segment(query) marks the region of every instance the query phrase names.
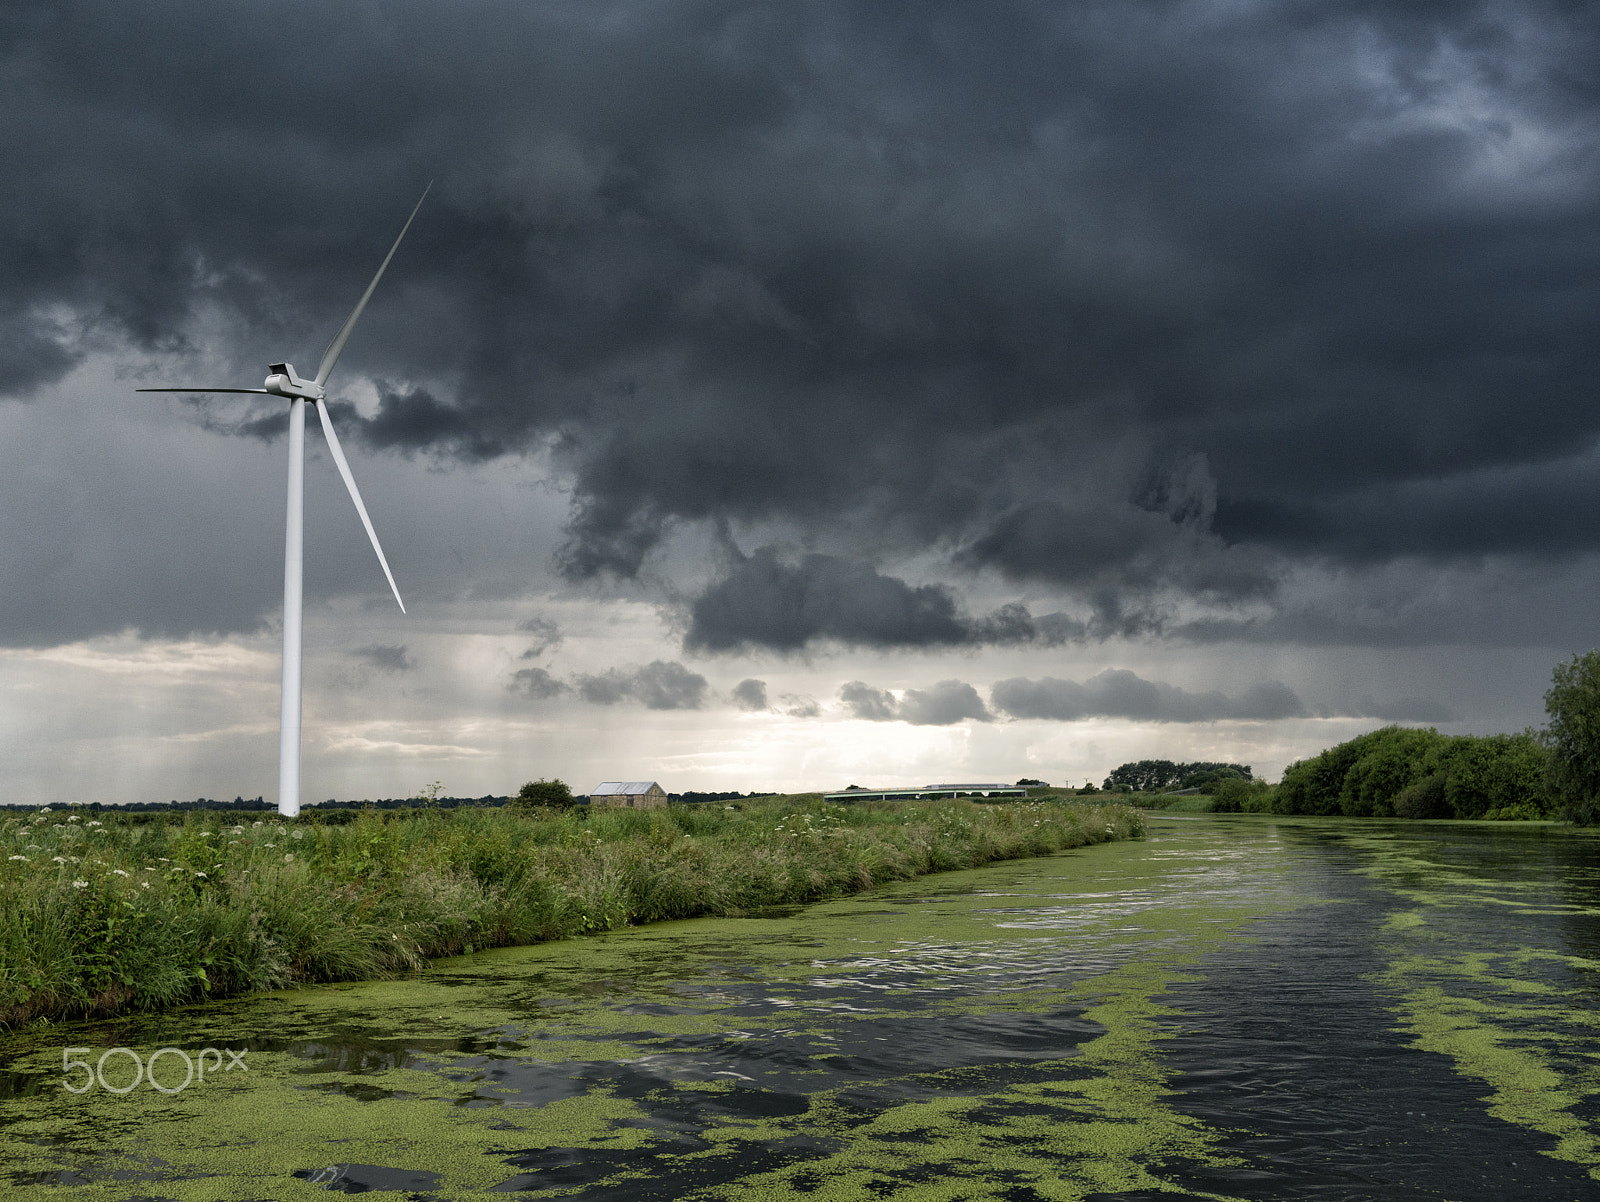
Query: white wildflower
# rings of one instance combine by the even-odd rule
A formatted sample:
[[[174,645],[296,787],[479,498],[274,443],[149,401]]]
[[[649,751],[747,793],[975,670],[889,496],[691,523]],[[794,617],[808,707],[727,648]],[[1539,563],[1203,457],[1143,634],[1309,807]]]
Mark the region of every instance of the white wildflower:
[[[61,856],[52,857],[52,862],[58,863],[64,865],[67,863],[65,858]]]
[[[18,854],[20,855],[13,855],[7,858],[11,861],[31,862],[26,856]]]
[[[207,873],[200,871],[196,871],[193,875],[197,877],[203,879],[207,878]]]
[[[36,850],[41,850],[40,845],[30,844],[25,846],[25,850],[31,851]]]
[[[263,821],[257,820],[252,823],[252,828],[259,828],[263,826]]]
[[[69,823],[77,823],[81,821],[80,817],[74,815],[67,817],[66,822]]]
[[[92,820],[85,824],[89,827],[101,827],[105,824],[98,820]]]
[[[75,888],[83,889],[88,887],[89,883],[85,880],[74,880],[72,883]]]
[[[127,872],[119,869],[114,869],[113,872],[116,875],[127,877],[131,875]]]
[[[288,863],[292,862],[294,858],[293,854],[286,854],[284,857],[284,862]]]
[[[296,840],[299,840],[303,839],[305,832],[301,829],[297,829],[292,832],[291,837]]]
[[[149,889],[150,885],[148,881],[144,881],[146,882],[141,882],[141,887],[145,889]]]

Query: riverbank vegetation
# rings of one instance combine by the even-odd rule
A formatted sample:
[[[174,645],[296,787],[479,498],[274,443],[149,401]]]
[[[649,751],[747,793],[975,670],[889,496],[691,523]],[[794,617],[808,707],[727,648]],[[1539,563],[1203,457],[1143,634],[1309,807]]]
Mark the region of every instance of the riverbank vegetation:
[[[1545,786],[1546,750],[1534,734],[1444,737],[1431,728],[1405,728],[1389,726],[1338,745],[1310,759],[1290,765],[1275,792],[1271,805],[1274,813],[1366,817],[1526,819],[1552,818],[1554,807]]]
[[[1128,795],[1129,805],[1168,811],[1394,818],[1455,818],[1501,820],[1552,819],[1557,812],[1546,783],[1548,752],[1534,734],[1482,736],[1442,736],[1435,729],[1388,726],[1343,742],[1311,758],[1291,764],[1277,785],[1248,777],[1228,776],[1212,781],[1191,795],[1145,793]]]
[[[1129,803],[1143,808],[1203,812],[1252,812],[1296,815],[1430,819],[1534,820],[1559,818],[1582,825],[1600,823],[1600,649],[1556,666],[1545,700],[1549,723],[1545,730],[1486,736],[1443,736],[1434,728],[1384,727],[1332,747],[1318,755],[1289,765],[1276,786],[1254,779],[1249,766],[1145,760],[1120,766],[1106,781],[1106,788],[1121,787]],[[1182,789],[1192,797],[1152,790]]]
[[[578,936],[663,919],[731,915],[847,894],[890,881],[1143,835],[1142,818],[1130,807],[1029,802],[983,806],[964,801],[830,805],[814,794],[726,805],[676,806],[647,810],[536,807],[316,813],[289,821],[200,812],[142,815],[41,810],[0,821],[0,1023],[11,1027],[34,1019],[158,1009],[200,999],[313,982],[382,978],[422,967],[436,956]]]

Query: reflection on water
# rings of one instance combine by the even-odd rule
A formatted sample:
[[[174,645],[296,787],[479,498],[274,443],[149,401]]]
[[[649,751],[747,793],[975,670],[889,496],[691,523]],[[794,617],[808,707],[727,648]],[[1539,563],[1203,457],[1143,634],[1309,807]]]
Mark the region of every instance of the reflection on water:
[[[1595,1196],[1600,1173],[1600,840],[1538,826],[1334,822],[1236,817],[1156,818],[1151,839],[931,878],[785,915],[666,924],[570,943],[461,957],[417,979],[256,997],[150,1019],[13,1036],[0,1045],[0,1164],[41,1196],[246,1199],[320,1190],[447,1198],[493,1193],[582,1198],[964,1199],[1321,1198],[1571,1199]],[[180,1092],[69,1095],[59,1087],[61,1047],[197,1048],[248,1046],[250,1070]]]

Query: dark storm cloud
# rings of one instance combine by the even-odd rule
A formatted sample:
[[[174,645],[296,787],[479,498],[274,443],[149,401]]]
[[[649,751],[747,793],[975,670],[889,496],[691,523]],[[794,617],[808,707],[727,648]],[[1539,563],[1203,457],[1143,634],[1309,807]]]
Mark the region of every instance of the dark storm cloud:
[[[417,663],[408,653],[407,648],[403,645],[371,645],[352,652],[352,656],[362,661],[368,666],[384,672],[397,673],[416,670]]]
[[[989,721],[994,720],[972,685],[958,680],[947,680],[939,682],[927,690],[907,689],[900,700],[898,715],[902,720],[914,725],[950,725],[966,719]]]
[[[694,651],[722,652],[757,647],[793,653],[824,639],[847,645],[886,648],[922,648],[1039,642],[1052,646],[1084,635],[1084,625],[1058,613],[1035,619],[1023,605],[1012,603],[979,620],[963,614],[952,591],[940,585],[913,586],[895,577],[884,575],[865,562],[812,553],[791,565],[780,560],[774,548],[766,547],[737,558],[730,571],[693,601],[685,646]]]
[[[1205,722],[1227,720],[1269,720],[1308,716],[1308,712],[1291,689],[1278,682],[1261,682],[1233,698],[1218,692],[1195,693],[1161,682],[1146,680],[1130,671],[1111,668],[1081,683],[1049,677],[1039,679],[1015,678],[995,683],[990,693],[994,707],[1013,718],[1070,721],[1092,718],[1114,718],[1152,722]]]
[[[709,691],[707,679],[676,662],[655,661],[643,667],[626,671],[611,669],[602,674],[580,675],[574,678],[574,687],[582,699],[593,704],[612,705],[628,699],[636,700],[651,710],[699,709],[703,707]]]
[[[1167,598],[1270,603],[1287,564],[1600,550],[1596,476],[1577,462],[1600,432],[1591,383],[1600,372],[1600,9],[1545,0],[1496,7],[1317,2],[1275,6],[852,2],[533,5],[487,0],[459,12],[412,0],[371,7],[269,2],[227,9],[179,0],[158,7],[86,2],[11,4],[0,18],[0,198],[0,393],[25,396],[96,348],[158,355],[161,379],[189,378],[202,346],[250,386],[276,356],[312,366],[427,178],[439,180],[335,377],[380,376],[376,413],[339,412],[370,445],[470,462],[550,446],[574,488],[563,567],[571,576],[634,575],[683,523],[772,522],[833,538],[865,562],[947,551],[960,566],[1052,586],[1145,622]],[[972,642],[959,614],[934,595],[883,588],[884,611],[781,617],[780,607],[708,612],[696,645],[798,646],[821,636],[886,646]]]
[[[510,686],[511,690],[531,700],[547,700],[571,691],[568,685],[552,676],[547,670],[540,668],[519,669],[513,673]]]
[[[769,707],[765,682],[755,679],[746,679],[738,683],[732,691],[732,697],[739,708],[748,711],[764,711]]]
[[[853,718],[875,721],[894,721],[898,716],[898,703],[893,693],[872,687],[861,681],[851,681],[841,686],[839,695]]]
[[[972,685],[958,680],[940,681],[927,690],[907,689],[898,700],[893,693],[872,687],[860,681],[847,682],[840,690],[840,697],[852,717],[872,721],[903,721],[913,725],[951,725],[967,719],[992,722],[993,718]]]

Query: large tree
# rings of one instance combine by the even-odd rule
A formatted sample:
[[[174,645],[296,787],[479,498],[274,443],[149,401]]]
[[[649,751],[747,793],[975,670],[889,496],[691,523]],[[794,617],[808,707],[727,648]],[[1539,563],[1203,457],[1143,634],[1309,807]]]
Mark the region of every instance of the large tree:
[[[1549,791],[1561,806],[1561,816],[1582,826],[1600,822],[1600,650],[1593,650],[1555,667],[1551,687],[1544,696],[1549,723],[1545,736],[1550,749],[1548,768]]]

